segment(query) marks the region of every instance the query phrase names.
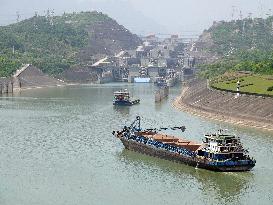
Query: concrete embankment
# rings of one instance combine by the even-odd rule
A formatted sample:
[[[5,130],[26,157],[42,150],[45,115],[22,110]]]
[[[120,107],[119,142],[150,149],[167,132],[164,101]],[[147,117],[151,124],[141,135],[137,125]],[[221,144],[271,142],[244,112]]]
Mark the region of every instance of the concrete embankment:
[[[2,77],[4,78],[1,77],[0,80],[0,95],[4,93],[12,93],[13,91],[13,82],[11,78],[6,78]]]
[[[230,93],[216,90],[208,88],[206,81],[197,81],[186,84],[183,89],[181,95],[174,101],[173,105],[178,109],[198,116],[215,120],[234,124],[249,127],[259,128],[264,130],[273,131],[273,98],[252,96],[248,95],[241,95],[240,97],[236,97],[234,93]]]
[[[27,89],[39,88],[48,87],[62,86],[67,85],[66,83],[60,80],[54,78],[45,74],[39,69],[34,66],[27,64],[28,65],[24,65],[21,69],[18,69],[14,75],[8,78],[0,78],[0,94],[7,93],[11,93],[22,90]]]
[[[30,65],[26,65],[23,70],[19,70],[13,77],[14,77],[14,89],[25,89],[34,88],[49,87],[65,85],[65,83],[61,81],[51,77],[45,74],[39,69],[34,66]]]

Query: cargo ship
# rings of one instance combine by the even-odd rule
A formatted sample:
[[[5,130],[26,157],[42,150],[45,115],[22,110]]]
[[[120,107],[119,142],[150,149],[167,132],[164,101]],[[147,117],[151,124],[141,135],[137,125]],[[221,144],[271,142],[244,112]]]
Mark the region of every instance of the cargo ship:
[[[249,171],[255,166],[256,160],[248,156],[248,151],[244,149],[240,141],[240,138],[234,135],[224,133],[223,129],[213,134],[205,134],[203,143],[198,143],[173,136],[160,133],[160,131],[169,129],[185,131],[185,127],[186,126],[154,129],[149,129],[141,130],[140,117],[138,116],[134,122],[130,126],[126,126],[120,131],[113,131],[113,135],[120,139],[126,149],[138,152],[144,154],[192,166],[209,170],[223,172],[238,172]]]
[[[127,106],[131,106],[137,104],[141,103],[140,102],[140,99],[131,99],[130,94],[125,88],[124,90],[122,90],[114,92],[114,96],[113,105]]]

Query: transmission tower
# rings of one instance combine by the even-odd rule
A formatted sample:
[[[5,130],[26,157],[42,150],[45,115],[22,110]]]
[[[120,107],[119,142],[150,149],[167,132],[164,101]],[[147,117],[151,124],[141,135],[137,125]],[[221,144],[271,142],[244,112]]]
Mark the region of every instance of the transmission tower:
[[[248,14],[248,18],[251,19],[252,19],[252,13],[250,11]]]
[[[53,27],[54,24],[53,20],[54,16],[54,10],[51,10],[50,23]]]
[[[17,24],[20,20],[20,14],[18,10],[16,13],[16,18]]]
[[[50,25],[54,25],[53,19],[54,17],[54,10],[49,10],[49,8],[46,12],[46,18]]]
[[[256,37],[255,28],[256,20],[254,17],[254,20],[253,20],[251,25],[252,29],[252,48],[256,48]]]
[[[270,8],[266,14],[266,18],[270,18],[268,17],[272,16],[272,10]]]
[[[38,28],[37,23],[38,12],[36,11],[34,15],[35,19],[34,17],[34,28],[37,29]]]
[[[50,16],[50,12],[49,8],[46,12],[46,19],[49,20]]]
[[[243,18],[243,15],[241,10],[240,9],[239,14],[240,20],[244,19]]]
[[[235,11],[236,7],[234,6],[232,6],[232,16],[231,14],[232,20],[236,20],[234,19],[235,15]]]
[[[263,18],[263,5],[261,0],[257,1],[259,2],[259,6],[260,18]]]
[[[245,31],[246,22],[247,21],[243,20],[243,30],[242,35],[244,35]]]

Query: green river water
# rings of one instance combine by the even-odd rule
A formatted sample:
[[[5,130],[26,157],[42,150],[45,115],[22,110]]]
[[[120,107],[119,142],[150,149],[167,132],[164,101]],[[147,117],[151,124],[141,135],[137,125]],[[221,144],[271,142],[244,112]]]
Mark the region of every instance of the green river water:
[[[256,204],[273,204],[273,134],[250,129],[241,128],[206,120],[178,111],[171,106],[171,102],[180,92],[181,87],[171,88],[169,99],[159,104],[154,104],[154,85],[142,84],[135,85],[119,84],[109,84],[105,85],[86,85],[28,90],[12,96],[3,96],[0,101],[0,205],[131,205],[145,204],[154,205],[169,204],[173,205],[190,204]],[[143,155],[125,150],[121,142],[112,136],[111,132],[120,128],[134,119],[136,115],[141,115],[143,125],[147,128],[165,126],[186,126],[186,133],[177,132],[173,133],[185,138],[201,142],[203,134],[221,128],[225,128],[241,137],[244,146],[249,149],[250,154],[258,161],[252,172],[238,173],[218,173],[187,166]],[[112,104],[113,92],[123,87],[128,88],[134,96],[138,96],[141,100],[141,104],[132,107],[114,108]]]

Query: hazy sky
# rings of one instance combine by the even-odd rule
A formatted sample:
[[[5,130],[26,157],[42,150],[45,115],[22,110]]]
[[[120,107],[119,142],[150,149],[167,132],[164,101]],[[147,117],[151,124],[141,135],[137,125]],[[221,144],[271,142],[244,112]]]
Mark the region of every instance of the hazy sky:
[[[0,25],[4,25],[8,23],[16,21],[16,11],[18,11],[22,19],[34,15],[36,10],[42,16],[47,9],[54,9],[56,14],[60,14],[66,11],[77,11],[98,10],[103,12],[114,18],[121,24],[138,34],[159,33],[195,34],[199,34],[213,23],[214,20],[230,20],[232,17],[232,13],[234,13],[234,18],[239,18],[240,9],[244,18],[250,13],[257,17],[265,17],[267,13],[273,15],[273,0],[48,0],[44,1],[38,0],[0,0]]]

